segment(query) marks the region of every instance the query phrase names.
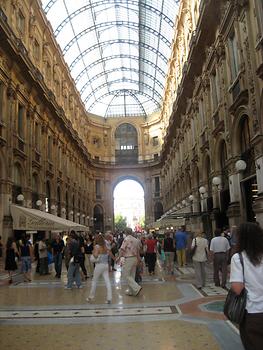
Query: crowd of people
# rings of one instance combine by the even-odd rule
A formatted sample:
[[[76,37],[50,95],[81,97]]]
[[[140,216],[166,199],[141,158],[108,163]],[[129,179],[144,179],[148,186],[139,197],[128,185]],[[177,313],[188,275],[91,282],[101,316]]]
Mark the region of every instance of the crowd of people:
[[[5,268],[9,275],[9,283],[13,283],[13,274],[18,268],[18,261],[20,261],[24,282],[31,282],[31,275],[32,261],[36,261],[36,273],[42,275],[51,274],[50,265],[54,263],[55,278],[61,278],[63,259],[67,270],[67,283],[64,289],[71,290],[75,284],[77,288],[84,288],[82,283],[85,279],[92,278],[91,286],[87,300],[90,304],[95,298],[97,283],[102,275],[106,288],[106,303],[110,304],[112,300],[112,290],[109,273],[116,270],[117,263],[122,267],[122,272],[128,286],[126,294],[130,296],[138,296],[142,288],[142,281],[143,269],[147,269],[149,275],[154,275],[158,258],[162,265],[164,272],[168,275],[173,275],[175,266],[183,268],[191,261],[195,271],[196,287],[201,290],[206,284],[206,265],[207,261],[213,264],[213,278],[215,286],[227,289],[227,276],[230,271],[230,287],[238,294],[246,287],[248,296],[245,319],[240,326],[240,333],[245,349],[259,349],[263,342],[263,229],[256,223],[245,223],[231,229],[225,228],[224,230],[216,229],[210,242],[201,230],[197,230],[195,234],[187,232],[184,225],[174,232],[168,230],[162,239],[152,234],[136,236],[131,230],[114,234],[107,232],[104,236],[100,233],[93,235],[89,234],[85,236],[72,231],[66,238],[59,234],[51,240],[46,240],[43,234],[33,243],[27,234],[17,242],[12,238],[8,238],[5,249],[0,238],[1,255],[5,252]],[[241,253],[244,261],[244,275],[242,271],[239,253]]]

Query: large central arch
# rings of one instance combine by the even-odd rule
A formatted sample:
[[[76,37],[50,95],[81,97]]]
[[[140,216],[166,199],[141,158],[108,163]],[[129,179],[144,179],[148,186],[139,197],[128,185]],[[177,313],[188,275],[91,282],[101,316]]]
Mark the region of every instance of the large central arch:
[[[126,219],[128,227],[130,227],[135,230],[141,230],[141,224],[144,219],[145,215],[145,192],[143,184],[136,177],[132,176],[122,176],[115,182],[113,186],[112,193],[114,213],[114,218],[116,218],[116,215],[119,214]]]

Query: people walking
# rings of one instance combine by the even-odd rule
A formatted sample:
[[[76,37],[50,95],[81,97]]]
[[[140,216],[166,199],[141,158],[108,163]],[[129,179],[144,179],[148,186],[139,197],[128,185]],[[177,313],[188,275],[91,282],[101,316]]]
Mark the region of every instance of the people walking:
[[[174,270],[174,262],[175,246],[175,242],[172,236],[171,232],[166,232],[165,235],[165,237],[162,242],[162,249],[164,252],[164,257],[165,255],[164,262],[164,268],[167,274],[173,274]]]
[[[40,275],[45,275],[49,274],[48,263],[48,253],[47,246],[45,241],[44,236],[42,236],[38,244],[39,258],[40,262],[39,271]]]
[[[23,274],[24,280],[24,282],[31,282],[31,270],[33,254],[33,250],[32,245],[29,241],[28,237],[23,237],[21,243],[19,247],[19,253],[21,260],[21,270]]]
[[[12,276],[13,278],[13,273],[16,269],[17,270],[16,256],[18,256],[18,252],[16,244],[13,238],[11,237],[9,237],[6,244],[5,261],[5,270],[8,271],[9,277],[9,283],[11,284],[13,281]]]
[[[248,222],[240,225],[237,231],[237,252],[232,256],[230,277],[231,287],[234,292],[239,295],[245,287],[247,291],[246,313],[242,322],[239,327],[240,336],[245,349],[246,350],[261,350],[263,343],[263,231],[259,224]],[[243,270],[239,254],[242,254],[244,267],[244,274]]]
[[[34,256],[36,263],[36,268],[35,272],[38,273],[40,272],[40,264],[39,249],[39,240],[40,240],[38,236],[37,238],[33,248],[34,252]]]
[[[156,259],[157,247],[157,241],[153,236],[152,234],[149,234],[148,237],[145,242],[147,247],[146,253],[148,266],[148,271],[150,275],[153,275],[155,272]]]
[[[52,244],[51,243],[53,259],[56,273],[55,277],[59,278],[61,277],[62,265],[62,258],[64,250],[64,242],[60,234],[58,234]]]
[[[107,296],[106,303],[109,304],[112,302],[112,292],[111,285],[109,277],[109,270],[108,266],[109,258],[115,259],[110,250],[107,248],[105,240],[103,235],[97,235],[94,242],[93,256],[95,264],[95,267],[91,284],[90,292],[87,301],[91,302],[95,298],[95,294],[98,280],[100,276],[103,276],[105,283],[107,291]]]
[[[210,253],[212,257],[213,261],[213,275],[215,286],[220,286],[220,277],[219,275],[221,270],[222,277],[221,286],[223,288],[227,287],[226,286],[227,272],[227,266],[228,256],[230,248],[230,245],[228,239],[221,235],[221,230],[216,228],[215,233],[215,237],[211,240],[210,247]]]
[[[208,252],[208,242],[206,238],[204,238],[204,233],[200,231],[198,231],[195,237],[192,242],[191,249],[195,249],[194,253],[192,257],[195,272],[196,284],[198,289],[200,289],[205,286],[206,278],[205,264],[207,260]]]
[[[68,271],[69,268],[70,258],[71,260],[70,251],[69,245],[70,241],[70,237],[67,237],[66,240],[66,244],[64,248],[64,260],[67,271]]]
[[[184,267],[186,264],[186,256],[187,238],[187,234],[186,234],[184,226],[182,226],[176,231],[175,236],[176,251],[177,257],[177,262],[179,267]]]
[[[85,246],[85,252],[87,259],[86,265],[87,267],[87,271],[88,277],[92,277],[93,275],[94,267],[94,263],[91,262],[91,257],[93,249],[93,239],[91,234],[90,234],[86,237]]]
[[[68,271],[67,276],[68,280],[65,289],[70,290],[71,290],[75,281],[76,285],[79,289],[83,287],[81,282],[80,271],[80,262],[82,258],[80,244],[78,240],[78,237],[75,231],[71,231],[68,246],[70,258]]]
[[[123,269],[123,274],[128,284],[128,288],[125,293],[130,296],[137,296],[142,288],[135,280],[136,268],[137,264],[140,264],[141,260],[140,255],[140,245],[141,247],[140,241],[133,236],[131,230],[129,230],[127,235],[124,240],[120,248],[119,253],[119,260],[123,257],[125,258]]]

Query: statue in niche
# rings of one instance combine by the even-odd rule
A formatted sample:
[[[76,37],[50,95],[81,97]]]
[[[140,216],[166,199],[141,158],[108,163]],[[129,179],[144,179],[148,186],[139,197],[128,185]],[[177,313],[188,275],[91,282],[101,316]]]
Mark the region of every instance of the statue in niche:
[[[30,11],[29,24],[29,37],[32,38],[35,36],[36,24],[36,17],[35,17],[33,9],[31,7]]]
[[[72,94],[70,94],[69,99],[69,109],[72,111],[74,107],[74,99]]]
[[[107,146],[108,142],[108,134],[106,130],[104,130],[104,134],[103,139],[104,146]]]
[[[145,145],[148,145],[149,143],[149,135],[148,131],[145,131],[144,134],[144,141]]]
[[[68,88],[66,80],[63,80],[62,85],[62,93],[63,97],[65,97],[66,99],[67,95]]]
[[[49,44],[48,42],[44,42],[43,47],[43,60],[44,62],[48,62],[48,50]]]

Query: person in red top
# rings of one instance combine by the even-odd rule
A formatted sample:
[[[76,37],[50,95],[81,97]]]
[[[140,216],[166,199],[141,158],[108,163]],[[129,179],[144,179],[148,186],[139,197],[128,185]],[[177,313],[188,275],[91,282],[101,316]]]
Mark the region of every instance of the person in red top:
[[[147,249],[146,254],[148,266],[148,270],[150,275],[153,275],[155,272],[156,257],[157,247],[157,240],[154,238],[153,238],[152,234],[150,234],[147,239],[146,242]]]

